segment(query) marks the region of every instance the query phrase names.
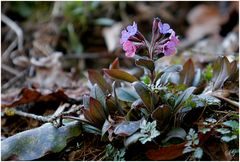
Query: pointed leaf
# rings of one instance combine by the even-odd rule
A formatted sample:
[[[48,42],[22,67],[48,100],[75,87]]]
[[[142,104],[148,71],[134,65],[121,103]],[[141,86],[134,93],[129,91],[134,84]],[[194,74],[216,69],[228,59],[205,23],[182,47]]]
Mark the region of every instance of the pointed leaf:
[[[5,139],[5,140],[1,141],[1,160],[23,160],[25,161],[37,159],[46,155],[46,154],[59,152],[65,148],[67,144],[68,141],[72,138],[80,135],[81,131],[81,127],[79,123],[77,122],[72,122],[68,123],[65,123],[63,127],[58,128],[54,127],[51,123],[47,123],[43,125],[40,127],[25,131],[14,135]]]
[[[127,138],[124,142],[124,146],[127,147],[132,144],[137,142],[143,135],[142,133],[134,133],[134,134]]]
[[[179,83],[185,84],[189,86],[191,86],[192,82],[194,78],[195,72],[194,63],[193,65],[192,59],[188,59],[183,66],[183,70],[180,73],[180,80],[181,82]]]
[[[88,73],[89,79],[92,84],[92,85],[96,84],[101,88],[104,93],[111,92],[111,86],[108,84],[100,73],[101,72],[99,72],[95,70],[88,70]]]
[[[97,100],[91,97],[90,98],[90,103],[89,101],[90,107],[90,115],[96,119],[103,124],[104,120],[105,122],[106,116],[104,112],[104,110],[100,102]]]
[[[138,120],[140,121],[125,121],[117,125],[115,129],[114,128],[114,132],[116,135],[123,136],[129,136],[133,134],[135,132],[140,128],[140,124],[142,120]]]
[[[96,84],[95,83],[91,90],[91,96],[100,102],[104,109],[105,114],[108,114],[108,111],[106,107],[106,97],[102,90],[101,91],[100,87]]]
[[[119,67],[119,58],[117,57],[112,63],[110,66],[110,69],[119,69],[120,65]]]
[[[197,87],[190,87],[188,88],[179,96],[175,102],[174,109],[175,107],[175,112],[177,112],[179,107],[188,99],[196,88]]]
[[[115,79],[117,79],[129,82],[131,83],[135,81],[138,81],[138,79],[134,76],[122,70],[118,69],[111,69],[107,70],[109,69],[104,69],[104,72],[110,76],[111,77]]]
[[[140,58],[141,59],[138,59],[135,61],[136,65],[143,67],[151,71],[154,71],[155,68],[154,63],[152,60]]]
[[[171,108],[167,105],[162,105],[160,106],[153,111],[151,116],[152,118],[153,119],[157,121],[159,127],[162,128],[166,126],[166,125],[169,121],[171,114]]]
[[[135,90],[130,87],[120,87],[116,89],[116,93],[119,99],[123,101],[129,102],[133,102],[137,100],[139,97],[137,93],[136,94]]]
[[[227,57],[224,56],[223,58],[219,58],[213,65],[213,76],[212,81],[214,82],[213,87],[213,91],[218,89],[222,87],[223,84],[230,75],[231,73],[231,65],[228,60]]]
[[[133,85],[136,91],[142,100],[144,104],[147,108],[150,111],[153,107],[152,96],[151,92],[145,84],[141,82],[134,82]]]

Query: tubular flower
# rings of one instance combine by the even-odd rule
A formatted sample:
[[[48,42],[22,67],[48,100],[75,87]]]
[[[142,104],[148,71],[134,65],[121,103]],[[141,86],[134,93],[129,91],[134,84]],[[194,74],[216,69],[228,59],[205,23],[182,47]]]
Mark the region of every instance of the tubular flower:
[[[180,41],[179,42],[178,36],[175,36],[175,32],[173,30],[169,38],[170,40],[170,41],[174,42],[176,46],[179,45]]]
[[[121,32],[121,36],[120,43],[123,44],[132,36],[134,36],[137,32],[137,25],[134,21],[132,26],[130,25],[128,26],[126,30],[124,30]]]
[[[165,44],[164,44],[163,48],[163,52],[165,56],[170,56],[176,54],[177,50],[176,51],[176,46],[175,42],[171,41],[169,41]]]
[[[163,25],[160,21],[158,25],[158,26],[161,34],[165,34],[173,32],[172,31],[172,29],[171,29],[169,24],[165,23]]]
[[[123,50],[125,51],[125,55],[128,57],[134,57],[136,52],[136,48],[137,49],[135,45],[130,41],[126,41],[123,45]]]

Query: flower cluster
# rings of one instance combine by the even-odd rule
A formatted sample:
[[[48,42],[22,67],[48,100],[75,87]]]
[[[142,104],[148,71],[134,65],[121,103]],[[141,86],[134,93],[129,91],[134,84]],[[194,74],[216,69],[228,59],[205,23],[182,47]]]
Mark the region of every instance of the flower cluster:
[[[166,23],[162,23],[160,19],[159,18],[155,18],[153,22],[152,31],[152,39],[150,43],[146,40],[144,36],[138,30],[137,24],[133,21],[133,25],[129,25],[128,27],[121,32],[121,37],[120,42],[122,45],[124,50],[127,57],[134,57],[138,49],[143,48],[147,49],[150,59],[153,59],[153,56],[164,54],[165,56],[169,56],[174,54],[177,52],[176,48],[179,44],[179,40],[175,33],[173,29],[171,29],[170,25]]]

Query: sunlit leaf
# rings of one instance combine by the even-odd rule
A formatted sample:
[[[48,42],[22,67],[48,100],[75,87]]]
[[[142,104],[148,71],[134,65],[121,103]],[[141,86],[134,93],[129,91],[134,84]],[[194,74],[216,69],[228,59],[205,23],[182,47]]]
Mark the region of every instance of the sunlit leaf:
[[[123,101],[129,102],[133,102],[136,101],[139,97],[137,93],[130,87],[120,87],[116,89],[116,93],[119,99]]]
[[[111,77],[115,79],[126,81],[131,83],[138,80],[136,77],[122,70],[118,69],[104,69],[104,72],[110,76]]]
[[[114,132],[116,135],[125,136],[129,136],[133,134],[135,132],[140,128],[140,124],[142,120],[138,120],[140,121],[125,121],[117,125],[115,129],[114,128]]]

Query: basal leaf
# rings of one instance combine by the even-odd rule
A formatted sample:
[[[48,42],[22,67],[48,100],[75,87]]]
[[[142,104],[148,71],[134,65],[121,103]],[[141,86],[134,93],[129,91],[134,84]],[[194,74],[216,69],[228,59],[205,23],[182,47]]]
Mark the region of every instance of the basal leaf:
[[[134,76],[122,70],[118,69],[104,69],[104,72],[110,76],[111,77],[115,79],[126,81],[131,83],[135,81],[138,81],[138,79]]]
[[[141,59],[138,59],[135,61],[136,65],[143,67],[151,71],[154,71],[155,68],[154,63],[152,60],[140,58]]]
[[[108,115],[108,111],[106,107],[106,97],[102,90],[101,89],[97,84],[94,84],[94,85],[91,90],[91,96],[100,102],[104,109],[106,115],[107,113]]]
[[[185,139],[186,135],[187,135],[185,130],[182,128],[175,128],[173,129],[167,134],[165,139],[162,141],[165,143],[169,141],[170,139],[175,138],[179,138],[183,140]]]
[[[144,104],[150,112],[152,110],[153,106],[152,96],[151,92],[145,84],[141,82],[134,82],[133,85],[137,93],[140,97],[142,100]]]
[[[117,125],[115,129],[114,128],[114,132],[116,135],[123,136],[129,136],[133,134],[135,132],[140,128],[140,124],[142,120],[138,120],[140,121],[125,121]]]
[[[40,127],[25,131],[14,135],[2,141],[1,142],[1,160],[25,160],[23,161],[34,160],[40,158],[50,153],[55,153],[59,152],[66,147],[68,141],[72,138],[80,135],[81,131],[81,127],[79,123],[77,122],[71,122],[69,123],[65,123],[65,125],[59,128],[54,127],[51,123],[47,123],[43,125]]]
[[[135,90],[131,88],[133,87],[118,87],[120,88],[116,88],[116,93],[119,99],[123,101],[129,102],[133,102],[137,100],[139,98],[138,94],[134,91]]]
[[[101,88],[104,93],[111,92],[111,86],[108,84],[100,73],[101,72],[99,72],[95,70],[88,70],[88,73],[89,79],[92,84],[92,85],[96,84]]]
[[[224,56],[223,58],[219,58],[213,65],[213,76],[212,80],[214,84],[213,85],[213,91],[218,89],[222,87],[223,84],[230,75],[231,73],[231,65],[228,60],[227,57]]]
[[[169,121],[171,114],[171,108],[167,105],[162,105],[160,106],[153,111],[151,117],[155,120],[157,121],[159,127],[162,128],[166,126]]]
[[[175,110],[173,111],[177,112],[179,108],[191,95],[196,88],[197,87],[190,87],[188,88],[183,92],[182,93],[177,99],[175,102],[174,108]]]
[[[189,86],[191,86],[192,82],[194,78],[195,72],[194,63],[193,65],[192,59],[188,59],[183,66],[183,70],[180,73],[180,83],[185,84]]]

